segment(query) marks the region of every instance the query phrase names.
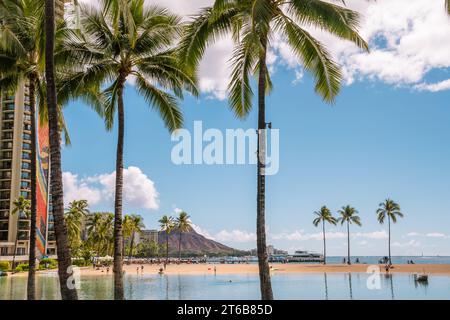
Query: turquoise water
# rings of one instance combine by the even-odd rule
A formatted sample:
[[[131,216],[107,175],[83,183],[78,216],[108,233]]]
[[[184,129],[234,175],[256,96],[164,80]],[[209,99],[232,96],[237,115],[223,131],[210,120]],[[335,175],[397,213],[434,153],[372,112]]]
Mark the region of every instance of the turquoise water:
[[[272,278],[274,294],[276,299],[372,299],[382,300],[401,299],[450,299],[450,276],[430,276],[428,285],[416,283],[411,275],[395,274],[388,277],[381,275],[379,289],[369,290],[367,286],[368,274],[361,273],[351,274],[275,274]],[[126,275],[125,280],[125,295],[127,299],[185,300],[190,299],[259,299],[259,282],[257,275],[208,275],[200,276],[186,275],[182,276],[136,275]],[[112,299],[113,280],[111,276],[87,276],[81,278],[80,298],[97,300]],[[26,299],[26,277],[6,277],[0,279],[0,300],[17,299]],[[58,282],[56,275],[39,275],[37,281],[39,299],[59,299]]]

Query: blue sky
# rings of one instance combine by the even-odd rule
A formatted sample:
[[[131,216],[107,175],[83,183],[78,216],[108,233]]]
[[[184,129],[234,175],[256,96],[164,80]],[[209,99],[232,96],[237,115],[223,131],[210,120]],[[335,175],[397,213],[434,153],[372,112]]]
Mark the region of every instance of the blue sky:
[[[351,204],[359,210],[363,227],[352,227],[352,253],[360,255],[385,255],[387,246],[386,228],[376,223],[375,212],[379,203],[389,196],[400,203],[405,216],[393,229],[393,254],[450,254],[450,196],[450,146],[450,91],[446,89],[450,68],[450,47],[435,48],[445,52],[447,57],[410,45],[421,39],[422,25],[442,18],[436,10],[423,7],[422,16],[404,12],[405,25],[403,29],[393,25],[388,16],[382,19],[376,15],[379,4],[367,4],[362,10],[369,13],[362,27],[375,50],[370,54],[361,55],[348,45],[330,44],[344,68],[346,83],[335,105],[326,105],[315,94],[310,76],[302,71],[301,66],[291,62],[281,40],[275,40],[271,67],[275,88],[268,99],[267,118],[280,132],[280,172],[276,175],[267,177],[267,211],[268,243],[290,251],[297,249],[322,250],[320,230],[312,227],[313,212],[325,204],[335,213],[342,205]],[[236,166],[175,166],[170,159],[171,149],[175,144],[156,113],[150,109],[129,84],[126,90],[126,122],[125,155],[126,179],[125,213],[138,213],[142,215],[148,228],[157,228],[157,220],[164,214],[172,214],[180,208],[189,213],[198,231],[221,242],[237,248],[248,249],[255,247],[256,183],[256,167],[252,165]],[[112,186],[115,163],[116,132],[106,132],[101,119],[88,107],[75,101],[64,111],[74,145],[63,150],[63,166],[67,200],[83,197],[91,201],[91,210],[113,210]],[[219,69],[223,67],[218,53],[213,59],[207,58],[201,69],[202,96],[198,101],[189,96],[182,102],[186,128],[192,131],[193,121],[202,121],[204,129],[253,128],[256,123],[256,113],[252,113],[246,121],[236,120],[223,97],[224,76]],[[328,251],[332,256],[346,253],[345,228],[329,227]],[[434,38],[450,43],[449,35],[431,34]],[[370,27],[373,21],[382,21],[382,31]],[[400,68],[396,61],[404,61],[407,57],[413,59]],[[424,6],[423,2],[412,1],[412,6]],[[403,0],[394,0],[392,10]],[[220,45],[211,52],[221,53]]]

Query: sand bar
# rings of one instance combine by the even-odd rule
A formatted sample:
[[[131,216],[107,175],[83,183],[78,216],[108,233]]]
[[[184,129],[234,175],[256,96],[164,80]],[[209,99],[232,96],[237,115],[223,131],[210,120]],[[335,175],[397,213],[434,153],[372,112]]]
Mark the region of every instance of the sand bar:
[[[258,264],[182,264],[178,265],[174,264],[169,264],[166,269],[165,274],[172,275],[201,275],[214,274],[214,265],[216,268],[216,274],[258,274]],[[369,267],[374,265],[362,264],[345,265],[343,264],[330,264],[326,265],[316,264],[270,264],[272,268],[272,272],[276,274],[282,274],[297,273],[301,274],[308,273],[366,273]],[[393,273],[423,273],[435,275],[450,275],[450,264],[419,264],[409,265],[394,265],[390,272]],[[156,265],[144,264],[144,268],[142,271],[139,264],[124,265],[126,274],[140,274],[153,275],[157,274],[162,265]],[[112,266],[108,273],[105,267],[97,271],[91,267],[81,268],[81,275],[87,276],[112,275]],[[28,273],[19,273],[12,276],[26,276]],[[54,269],[53,271],[39,271],[38,273],[44,272],[47,273],[57,273]],[[384,273],[384,265],[379,265],[380,271]]]

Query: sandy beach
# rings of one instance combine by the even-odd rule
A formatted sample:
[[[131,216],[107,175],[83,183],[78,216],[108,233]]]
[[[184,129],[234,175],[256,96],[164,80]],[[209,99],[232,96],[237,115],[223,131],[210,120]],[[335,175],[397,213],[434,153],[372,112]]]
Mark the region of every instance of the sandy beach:
[[[214,265],[216,268],[216,274],[222,275],[231,274],[258,274],[258,264],[182,264],[178,265],[174,264],[169,264],[166,269],[165,274],[172,275],[203,275],[214,274]],[[271,264],[273,274],[302,273],[366,273],[372,265],[364,264],[355,264],[351,265],[337,264],[330,264],[326,265],[316,264]],[[390,272],[393,273],[425,273],[435,275],[450,275],[450,264],[415,264],[413,265],[394,265]],[[140,265],[136,264],[124,265],[125,274],[142,274],[151,275],[157,274],[162,265],[156,265],[144,264],[143,272]],[[106,267],[96,271],[93,267],[85,267],[81,269],[81,275],[88,276],[95,276],[112,274],[112,268],[107,272]],[[26,276],[26,273],[17,273],[12,276]],[[379,265],[381,272],[385,273],[383,265]],[[43,272],[56,272],[56,270]]]

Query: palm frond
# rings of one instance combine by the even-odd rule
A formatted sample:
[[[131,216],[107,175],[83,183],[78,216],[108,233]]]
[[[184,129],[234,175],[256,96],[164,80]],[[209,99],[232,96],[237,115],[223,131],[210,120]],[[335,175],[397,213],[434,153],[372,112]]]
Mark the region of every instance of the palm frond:
[[[161,90],[150,84],[142,75],[138,74],[136,76],[136,85],[139,92],[145,99],[149,105],[157,110],[162,118],[167,129],[171,132],[182,127],[183,121],[183,117],[176,98],[168,93]]]
[[[301,24],[316,26],[336,36],[350,41],[354,43],[360,48],[367,51],[369,50],[368,43],[359,35],[358,31],[360,16],[358,12],[327,2],[318,0],[292,0],[288,8],[288,12],[294,16]]]
[[[333,102],[340,90],[342,75],[339,66],[331,59],[330,55],[320,42],[313,37],[306,31],[298,26],[285,17],[284,22],[284,32],[292,49],[303,62],[305,68],[313,74],[316,84],[315,89],[318,94],[321,95],[326,102]]]

